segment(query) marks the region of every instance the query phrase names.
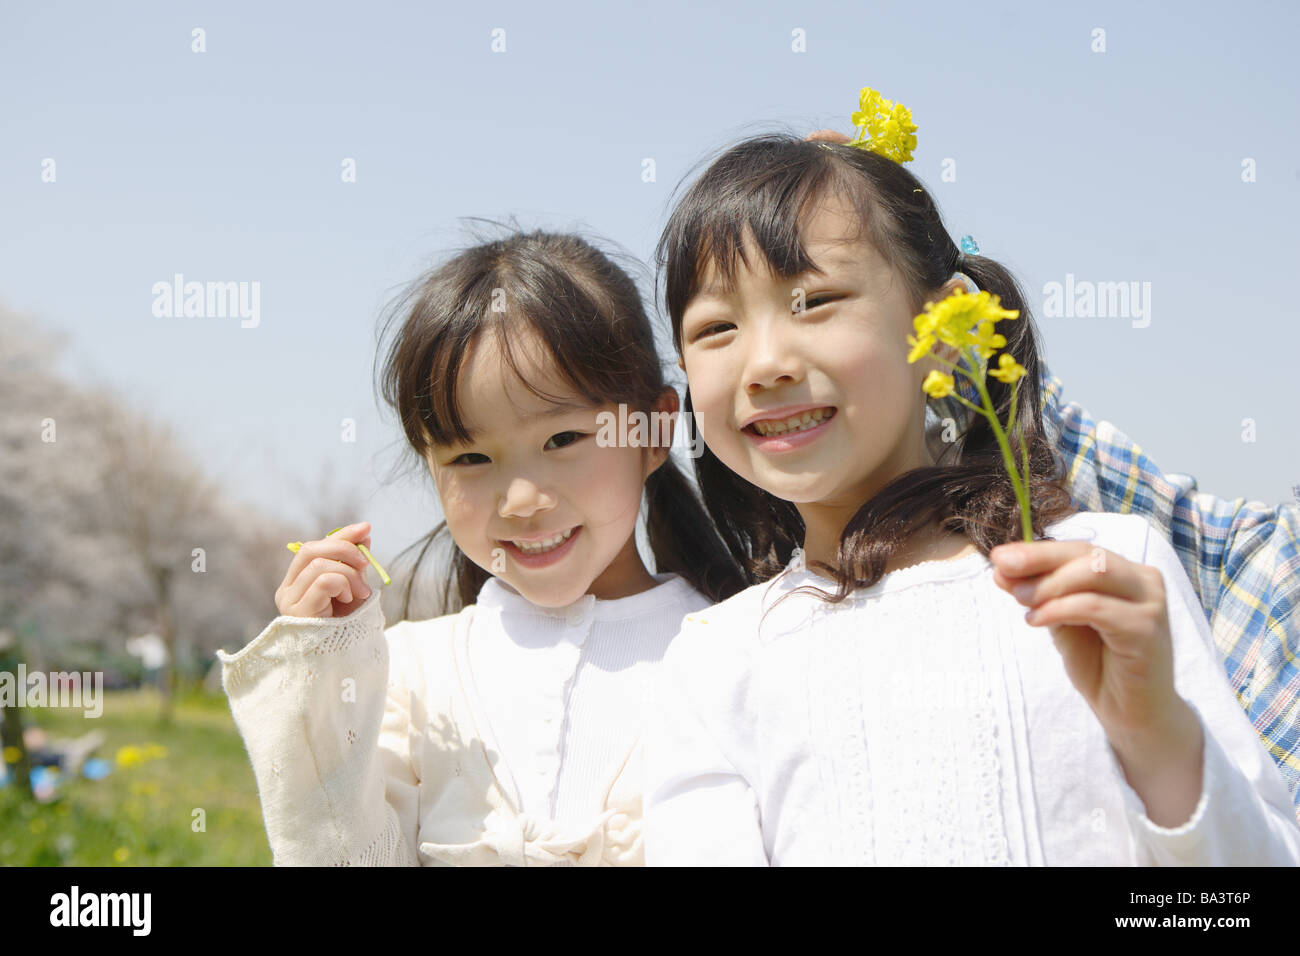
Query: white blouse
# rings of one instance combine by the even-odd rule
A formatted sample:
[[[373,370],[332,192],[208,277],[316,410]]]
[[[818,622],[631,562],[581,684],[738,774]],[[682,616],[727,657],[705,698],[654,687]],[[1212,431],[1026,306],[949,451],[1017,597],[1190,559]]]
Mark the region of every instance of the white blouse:
[[[980,553],[901,568],[835,606],[813,595],[797,594],[772,607],[780,596],[808,583],[834,594],[835,584],[794,561],[780,576],[688,618],[663,660],[645,743],[645,840],[648,865],[847,865],[1243,865],[1300,863],[1300,830],[1281,775],[1227,684],[1201,607],[1174,550],[1142,516],[1078,513],[1047,529],[1057,540],[1081,539],[1162,571],[1168,598],[1177,691],[1196,711],[1204,731],[1203,792],[1189,821],[1170,829],[1152,823],[1094,714],[1070,682],[1049,630],[1024,622],[1025,608],[993,583],[991,563]]]
[[[237,654],[220,653],[224,689],[252,762],[275,865],[634,865],[642,862],[640,736],[646,683],[687,613],[709,606],[709,600],[676,574],[657,574],[655,587],[624,598],[603,601],[588,594],[562,609],[535,606],[494,577],[485,582],[476,603],[453,615],[385,627],[377,588],[351,615],[340,619],[279,616]]]
[[[711,602],[676,574],[657,574],[657,587],[623,598],[602,601],[589,594],[563,609],[536,607],[496,577],[489,578],[478,595],[476,616],[469,651],[473,676],[524,813],[573,825],[591,818],[599,810],[602,790],[619,770],[642,731],[641,703],[652,668],[658,664],[686,614],[709,606]]]

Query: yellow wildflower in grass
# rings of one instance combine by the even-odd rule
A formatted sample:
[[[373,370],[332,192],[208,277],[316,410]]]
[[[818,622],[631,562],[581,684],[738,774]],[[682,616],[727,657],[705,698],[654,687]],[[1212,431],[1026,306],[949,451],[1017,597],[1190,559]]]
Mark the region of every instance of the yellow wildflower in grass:
[[[996,368],[989,370],[986,364],[996,351],[1006,345],[1006,338],[994,330],[998,321],[1018,318],[1020,311],[1003,309],[998,296],[982,291],[971,295],[960,287],[939,303],[927,302],[922,313],[913,318],[915,335],[907,335],[909,364],[929,356],[969,379],[979,393],[981,405],[974,404],[957,391],[954,375],[931,370],[921,386],[931,398],[951,397],[988,419],[998,443],[1020,506],[1024,541],[1033,541],[1032,517],[1028,492],[1029,471],[1027,447],[1021,435],[1022,468],[1018,470],[1006,432],[1015,427],[1018,384],[1012,391],[1006,430],[999,420],[985,382],[986,374],[1006,384],[1014,385],[1028,372],[1010,354],[1002,353]],[[956,364],[933,352],[934,346],[941,343],[956,349],[963,365]]]
[[[7,746],[3,748],[3,758],[5,763],[17,763],[20,757],[21,752],[17,746]]]
[[[860,89],[860,109],[851,115],[851,122],[857,129],[856,136],[848,145],[874,152],[900,163],[913,160],[912,150],[918,145],[915,133],[917,128],[907,107],[884,98],[879,92],[867,87]]]
[[[140,747],[133,745],[126,745],[118,749],[115,756],[115,761],[119,767],[125,768],[138,765],[145,761],[144,753]]]
[[[119,863],[124,863],[130,858],[130,850],[126,847],[123,846],[116,849],[113,855],[114,860]]]

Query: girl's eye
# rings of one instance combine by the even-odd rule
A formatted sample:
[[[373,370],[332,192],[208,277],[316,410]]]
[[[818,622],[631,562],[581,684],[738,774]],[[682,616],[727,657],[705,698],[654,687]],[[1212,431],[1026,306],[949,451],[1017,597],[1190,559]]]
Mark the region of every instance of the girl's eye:
[[[464,453],[451,461],[449,464],[453,465],[462,464],[472,465],[484,463],[488,461],[487,456],[477,453]],[[485,460],[483,462],[471,461],[463,461],[461,460],[470,457],[477,457]]]
[[[568,441],[564,441],[557,447],[566,447],[575,443],[585,436],[585,433],[574,431],[568,431],[559,433],[551,438],[547,444],[549,446],[551,442],[562,439],[566,436],[574,436]]]
[[[719,321],[711,324],[702,328],[690,341],[696,341],[707,336],[713,329],[724,329],[729,327],[733,327],[731,323]]]
[[[835,301],[843,297],[842,295],[829,293],[824,293],[809,297],[805,301],[805,309],[811,309],[827,303]]]

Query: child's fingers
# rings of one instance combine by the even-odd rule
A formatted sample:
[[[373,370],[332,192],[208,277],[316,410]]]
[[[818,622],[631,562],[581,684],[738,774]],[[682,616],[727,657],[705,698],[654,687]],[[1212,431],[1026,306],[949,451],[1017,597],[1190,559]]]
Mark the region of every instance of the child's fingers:
[[[1153,635],[1159,635],[1167,626],[1163,605],[1147,602],[1135,602],[1122,598],[1093,591],[1081,591],[1067,594],[1042,603],[1027,613],[1026,620],[1030,625],[1046,627],[1089,627],[1101,634],[1110,650],[1123,657],[1133,657],[1151,652],[1150,642]]]
[[[369,563],[354,542],[340,534],[318,540],[303,543],[291,561],[286,573],[286,580],[290,581],[299,574],[312,560],[323,557],[335,560],[361,570]],[[368,538],[362,538],[360,542],[368,544]]]
[[[1033,625],[1046,627],[1063,625],[1086,626],[1099,630],[1103,624],[1105,629],[1112,630],[1122,622],[1129,603],[1112,596],[1089,591],[1071,593],[1042,603],[1028,612],[1026,620]]]
[[[1130,601],[1142,601],[1154,598],[1152,585],[1148,576],[1138,570],[1141,566],[1107,551],[1101,561],[1091,553],[1073,559],[1052,571],[1032,578],[1025,577],[1006,579],[1005,589],[1022,604],[1033,607],[1070,593],[1092,591],[1111,595]]]
[[[345,563],[325,557],[317,557],[308,563],[291,583],[285,587],[282,599],[288,607],[297,607],[305,602],[314,609],[321,609],[320,595],[325,594],[347,604],[367,596],[371,590],[364,580],[364,572]],[[313,598],[307,599],[313,588],[317,589]],[[309,614],[305,616],[329,616],[322,614]]]
[[[851,142],[851,137],[839,131],[830,129],[820,129],[809,134],[804,138],[808,141],[819,141],[846,144]]]
[[[1010,578],[1035,576],[1047,573],[1081,555],[1091,553],[1092,545],[1083,541],[1037,541],[1033,542],[1016,542],[1000,545],[992,549],[989,554],[990,561],[1003,576]]]

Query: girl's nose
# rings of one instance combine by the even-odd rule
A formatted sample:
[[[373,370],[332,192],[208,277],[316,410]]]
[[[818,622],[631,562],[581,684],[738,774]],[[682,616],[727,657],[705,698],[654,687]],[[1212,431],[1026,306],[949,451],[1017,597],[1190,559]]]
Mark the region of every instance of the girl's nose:
[[[520,517],[525,518],[554,506],[555,496],[541,487],[535,481],[520,477],[511,480],[505,492],[499,499],[498,512],[500,517]]]
[[[751,345],[746,357],[744,380],[747,392],[752,395],[762,390],[795,383],[802,379],[805,372],[802,361],[795,350],[790,347],[787,337],[773,327],[777,323],[767,323],[767,327],[758,329],[751,339]]]

